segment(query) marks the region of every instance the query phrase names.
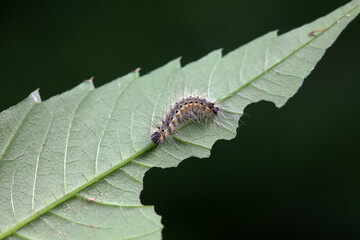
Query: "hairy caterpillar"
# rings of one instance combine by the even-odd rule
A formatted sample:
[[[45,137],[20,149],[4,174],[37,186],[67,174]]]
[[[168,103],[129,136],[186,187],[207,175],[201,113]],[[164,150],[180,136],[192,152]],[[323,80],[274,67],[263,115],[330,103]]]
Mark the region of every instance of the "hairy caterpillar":
[[[190,120],[204,118],[213,118],[218,115],[219,107],[215,106],[215,103],[207,100],[203,98],[189,96],[188,98],[184,98],[180,101],[176,103],[174,107],[168,113],[163,120],[161,126],[157,126],[157,128],[151,136],[151,140],[157,145],[162,143],[170,136],[175,133],[177,126],[182,123]]]

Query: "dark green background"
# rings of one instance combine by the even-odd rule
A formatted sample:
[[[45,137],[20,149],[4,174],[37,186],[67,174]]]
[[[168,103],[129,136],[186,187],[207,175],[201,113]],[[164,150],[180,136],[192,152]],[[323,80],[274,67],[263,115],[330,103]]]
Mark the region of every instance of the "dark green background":
[[[226,239],[233,235],[241,239],[254,239],[264,237],[313,237],[360,238],[360,203],[359,120],[360,18],[358,17],[340,36],[334,46],[330,48],[296,95],[280,110],[275,108],[273,104],[263,102],[249,106],[245,110],[251,117],[246,116],[241,119],[247,125],[239,127],[237,138],[231,141],[220,141],[215,144],[210,159],[190,159],[171,169],[152,169],[145,175],[145,187],[141,195],[142,203],[155,205],[156,212],[163,216],[162,221],[165,226],[163,233],[164,239]],[[97,87],[139,67],[146,73],[179,56],[184,64],[197,59],[214,49],[223,48],[225,53],[276,28],[282,33],[311,21],[346,3],[346,0],[238,1],[192,1],[84,1],[2,2],[0,9],[0,110],[4,110],[22,100],[32,91],[40,87],[43,100],[70,89],[84,80],[94,76]]]

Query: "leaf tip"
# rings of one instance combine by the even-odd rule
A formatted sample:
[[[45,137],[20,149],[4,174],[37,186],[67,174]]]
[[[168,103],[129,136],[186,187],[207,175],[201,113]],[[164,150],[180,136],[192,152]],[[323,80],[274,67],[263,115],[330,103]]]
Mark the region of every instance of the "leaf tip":
[[[214,52],[218,54],[222,57],[222,54],[223,48],[220,48],[213,51]]]
[[[94,77],[93,76],[91,77],[87,80],[83,81],[83,84],[88,84],[90,89],[94,89],[95,88],[94,83]]]
[[[178,65],[181,69],[181,62],[182,56],[179,56],[179,57],[173,60],[172,62],[175,62],[177,65],[178,63]]]
[[[89,79],[84,81],[90,84],[93,84],[94,77],[93,76]]]
[[[29,95],[29,98],[37,103],[38,103],[42,102],[39,92],[39,88],[38,88]]]

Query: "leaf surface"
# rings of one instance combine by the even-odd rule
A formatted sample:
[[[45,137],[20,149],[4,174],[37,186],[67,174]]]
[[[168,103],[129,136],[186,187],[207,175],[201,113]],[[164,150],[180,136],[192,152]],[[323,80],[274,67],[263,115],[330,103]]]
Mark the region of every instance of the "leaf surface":
[[[149,74],[140,77],[136,71],[96,89],[91,81],[87,81],[69,91],[42,102],[36,90],[27,99],[0,114],[0,238],[8,236],[13,239],[51,239],[61,237],[69,239],[98,239],[102,238],[131,239],[160,239],[162,225],[152,206],[144,206],[140,203],[139,196],[142,189],[142,179],[147,170],[155,166],[164,168],[176,166],[183,160],[192,156],[203,158],[209,156],[212,145],[219,139],[231,139],[235,137],[238,121],[246,105],[263,100],[274,102],[277,107],[283,106],[297,91],[306,77],[344,28],[359,12],[359,0],[353,1],[330,14],[311,23],[279,36],[275,32],[271,32],[231,52],[223,57],[220,50],[215,51],[195,62],[181,67],[179,59],[172,61]],[[172,140],[156,149],[150,140],[150,134],[173,104],[181,98],[190,95],[198,95],[217,102],[225,118],[203,125],[194,123],[186,124]]]

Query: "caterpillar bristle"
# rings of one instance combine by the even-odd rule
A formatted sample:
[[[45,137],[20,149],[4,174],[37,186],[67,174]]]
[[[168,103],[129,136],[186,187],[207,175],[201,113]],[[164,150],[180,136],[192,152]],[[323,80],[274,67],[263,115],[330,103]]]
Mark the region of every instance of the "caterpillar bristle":
[[[173,135],[176,131],[178,126],[182,123],[189,121],[195,121],[200,122],[204,118],[209,118],[211,119],[218,115],[219,107],[215,106],[215,103],[201,98],[198,96],[194,97],[190,96],[187,98],[182,98],[179,102],[175,103],[174,107],[169,110],[167,115],[165,115],[161,125],[152,133],[151,138],[152,142],[158,145],[162,143],[169,137]]]

